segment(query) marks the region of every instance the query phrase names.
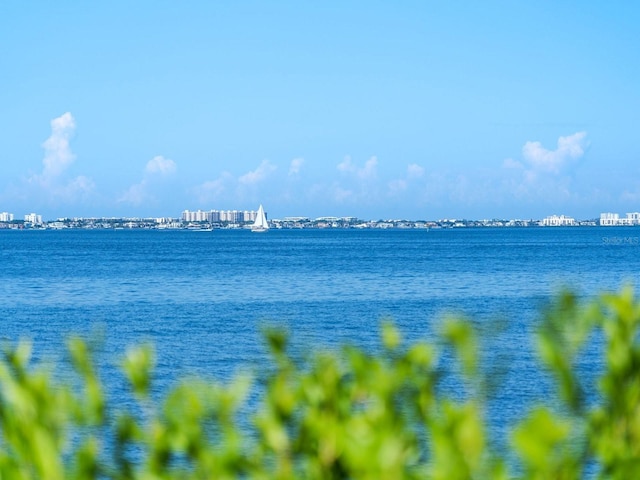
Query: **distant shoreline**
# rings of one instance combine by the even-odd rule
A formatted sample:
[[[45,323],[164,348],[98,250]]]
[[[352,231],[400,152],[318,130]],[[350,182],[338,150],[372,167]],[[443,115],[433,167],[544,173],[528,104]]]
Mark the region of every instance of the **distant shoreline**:
[[[330,221],[321,220],[293,221],[273,220],[269,222],[271,229],[276,230],[344,229],[407,230],[475,229],[484,228],[554,228],[601,227],[605,229],[615,227],[640,227],[636,224],[628,225],[602,225],[596,220],[577,221],[570,225],[546,225],[537,220],[454,220],[420,221],[393,220],[365,221],[353,219],[345,220],[338,219]],[[69,229],[92,230],[175,230],[194,231],[237,230],[250,230],[251,223],[232,223],[182,222],[176,219],[163,219],[159,222],[155,219],[124,219],[79,219],[59,220],[34,224],[22,221],[6,222],[0,222],[0,230],[65,230]]]

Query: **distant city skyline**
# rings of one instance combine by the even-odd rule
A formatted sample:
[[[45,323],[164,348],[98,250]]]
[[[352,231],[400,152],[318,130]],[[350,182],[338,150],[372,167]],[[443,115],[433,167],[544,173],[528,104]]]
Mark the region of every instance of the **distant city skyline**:
[[[636,60],[640,36],[640,4],[633,2],[470,2],[348,3],[331,1],[314,4],[292,2],[242,3],[121,1],[83,5],[70,1],[3,2],[0,6],[0,72],[0,101],[4,109],[0,119],[0,209],[20,216],[34,211],[46,218],[77,216],[158,217],[187,208],[255,210],[261,202],[274,218],[293,215],[371,218],[541,218],[553,214],[595,219],[599,213],[640,211],[640,146],[638,141],[640,65]]]
[[[352,215],[335,216],[331,215],[310,216],[306,215],[284,215],[277,217],[271,217],[266,209],[265,214],[272,220],[278,221],[296,219],[318,220],[333,219],[349,219],[365,221],[409,221],[413,222],[428,221],[449,221],[464,220],[473,222],[494,220],[509,221],[528,221],[539,222],[543,225],[571,225],[577,222],[584,222],[597,220],[603,225],[640,225],[640,212],[627,212],[622,216],[617,212],[608,211],[585,217],[576,218],[569,215],[553,213],[538,217],[487,217],[481,218],[446,216],[434,218],[390,217],[360,217]],[[254,222],[258,210],[241,210],[237,209],[221,210],[216,209],[200,210],[193,210],[185,209],[178,215],[168,214],[152,216],[133,215],[120,217],[112,215],[96,216],[90,216],[70,215],[52,218],[47,218],[39,213],[31,212],[22,216],[16,215],[12,212],[0,212],[0,222],[11,222],[24,220],[29,223],[39,223],[67,219],[79,219],[83,220],[96,219],[159,219],[166,220],[173,219],[185,222],[225,222],[238,223]]]

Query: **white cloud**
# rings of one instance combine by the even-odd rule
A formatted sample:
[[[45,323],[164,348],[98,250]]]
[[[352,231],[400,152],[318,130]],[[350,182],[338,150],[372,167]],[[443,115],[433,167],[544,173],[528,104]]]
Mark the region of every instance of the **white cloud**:
[[[43,161],[43,170],[41,178],[44,182],[54,179],[60,175],[74,161],[75,157],[70,148],[69,142],[75,130],[76,125],[73,116],[68,111],[59,117],[55,118],[51,121],[51,135],[42,145],[45,151],[45,155]]]
[[[407,168],[407,177],[410,178],[419,178],[423,176],[425,171],[424,168],[419,165],[415,164],[409,164]]]
[[[347,173],[355,172],[356,171],[356,167],[352,164],[351,159],[349,155],[345,156],[342,162],[337,165],[337,169],[342,172]]]
[[[176,165],[174,161],[170,159],[167,159],[162,156],[156,156],[147,163],[145,173],[166,175],[174,173],[176,170]]]
[[[508,158],[503,161],[503,167],[507,169],[518,169],[523,168],[523,165],[519,162],[511,158]]]
[[[128,190],[119,197],[117,201],[119,202],[126,203],[136,206],[138,206],[150,199],[150,197],[147,192],[147,182],[144,180],[139,183],[130,186]]]
[[[238,178],[239,183],[247,186],[254,185],[261,182],[267,178],[272,172],[276,170],[276,166],[272,164],[267,160],[263,160],[259,166],[254,170],[246,173]]]
[[[90,178],[81,175],[74,178],[65,177],[66,170],[72,165],[76,158],[70,147],[70,141],[76,129],[76,121],[69,111],[62,115],[51,120],[51,135],[43,142],[44,156],[42,162],[42,171],[38,174],[34,174],[27,178],[23,189],[33,204],[37,199],[50,205],[59,202],[72,202],[81,199],[85,200],[95,190],[95,183]]]
[[[193,189],[193,192],[199,203],[204,203],[216,200],[223,196],[228,191],[230,186],[236,181],[231,174],[225,171],[218,179],[204,182]]]
[[[153,187],[154,182],[157,182],[159,176],[166,177],[174,173],[177,168],[175,162],[160,155],[153,158],[146,164],[142,180],[139,182],[130,186],[117,200],[120,203],[128,203],[135,206],[138,206],[146,202],[155,200],[155,196],[148,191]]]
[[[543,203],[547,204],[574,201],[578,195],[573,179],[576,162],[584,156],[588,144],[586,132],[577,132],[571,135],[559,137],[556,149],[548,150],[538,141],[527,141],[522,148],[522,161],[511,158],[503,160],[503,166],[506,177],[502,180],[502,186],[508,198],[529,202]]]
[[[388,187],[389,185],[389,194],[391,195],[395,195],[406,190],[408,185],[407,186],[407,181],[403,179],[397,179],[389,182]]]
[[[373,156],[365,162],[365,166],[361,169],[359,169],[357,173],[359,178],[365,180],[363,179],[375,178],[377,174],[377,166],[378,162],[377,157]]]
[[[298,174],[299,174],[301,168],[304,163],[304,159],[302,158],[294,158],[291,162],[290,164],[288,176],[294,176]]]
[[[78,194],[82,195],[86,195],[91,193],[95,190],[95,185],[94,181],[90,178],[83,176],[78,176],[72,180],[66,185],[65,189],[67,197],[73,198]]]
[[[581,158],[584,154],[585,149],[587,145],[586,138],[586,132],[578,132],[574,134],[566,137],[559,137],[556,150],[548,150],[544,148],[540,142],[526,142],[522,150],[524,160],[536,171],[554,173],[558,173],[572,161]]]
[[[405,176],[404,178],[394,179],[388,182],[388,194],[391,196],[396,196],[408,190],[418,182],[416,181],[424,176],[425,169],[418,164],[412,163],[407,166]]]
[[[347,155],[342,162],[337,165],[337,169],[343,173],[355,175],[358,179],[363,180],[372,179],[377,176],[377,167],[378,161],[376,156],[372,156],[367,160],[362,168],[360,168],[352,162],[351,157]]]
[[[268,178],[278,168],[269,161],[264,159],[257,168],[242,175],[237,177],[228,172],[223,172],[218,179],[206,181],[192,188],[189,192],[200,205],[215,201],[223,200],[226,204],[254,202],[265,200],[255,198],[259,195],[266,193],[257,187]],[[301,164],[295,160],[291,162],[294,167]],[[269,187],[273,187],[273,182],[269,182]]]
[[[377,156],[372,156],[361,166],[354,163],[348,154],[336,167],[338,171],[342,173],[342,178],[329,189],[331,193],[330,197],[333,201],[341,204],[348,203],[355,205],[370,205],[376,202],[380,195],[380,188],[377,171],[378,161]]]
[[[353,199],[354,193],[350,190],[342,188],[338,185],[334,185],[332,190],[333,194],[333,200],[338,203],[342,203],[348,200]]]

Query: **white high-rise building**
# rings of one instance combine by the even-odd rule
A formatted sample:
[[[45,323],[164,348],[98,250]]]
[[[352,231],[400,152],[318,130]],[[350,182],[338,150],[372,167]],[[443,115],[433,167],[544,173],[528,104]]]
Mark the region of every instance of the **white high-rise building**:
[[[615,213],[610,213],[606,212],[608,213],[601,213],[600,218],[600,225],[603,226],[611,226],[618,225],[619,223],[619,214]]]
[[[549,216],[542,220],[541,225],[544,226],[574,226],[576,223],[574,218],[563,215],[557,216],[558,215]]]
[[[632,213],[627,213],[627,218],[628,218],[631,225],[640,225],[640,212],[634,212]]]
[[[183,222],[200,222],[211,221],[212,212],[207,212],[199,210],[193,211],[186,210],[182,212],[181,218]]]
[[[0,212],[0,222],[10,222],[14,220],[14,215],[11,213],[6,212],[2,212],[1,214]]]
[[[214,223],[221,222],[238,223],[255,221],[257,215],[256,211],[218,210],[213,210],[206,212],[199,210],[197,211],[183,210],[181,217],[182,222],[201,222],[205,221]]]
[[[30,214],[25,215],[24,219],[25,223],[30,223],[35,225],[39,225],[43,223],[42,220],[42,216],[34,213],[30,213]]]
[[[255,211],[244,211],[244,222],[253,222],[256,220],[257,216],[257,212]]]
[[[600,218],[600,226],[613,226],[636,225],[640,225],[640,212],[634,212],[632,213],[627,213],[626,216],[621,218],[618,213],[601,213]]]
[[[238,223],[239,222],[243,221],[242,212],[241,212],[234,210],[228,210],[226,211],[221,211],[220,214],[220,220],[224,222]]]

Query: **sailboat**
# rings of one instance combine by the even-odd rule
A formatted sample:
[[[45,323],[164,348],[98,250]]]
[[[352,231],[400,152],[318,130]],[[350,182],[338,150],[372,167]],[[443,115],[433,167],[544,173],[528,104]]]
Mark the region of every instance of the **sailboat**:
[[[257,214],[256,219],[254,223],[251,227],[252,232],[266,232],[269,228],[263,207],[264,206],[260,205]]]

